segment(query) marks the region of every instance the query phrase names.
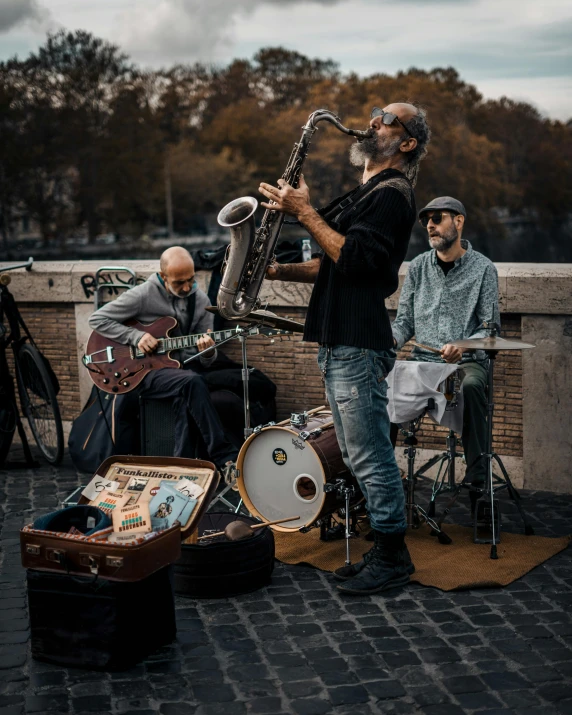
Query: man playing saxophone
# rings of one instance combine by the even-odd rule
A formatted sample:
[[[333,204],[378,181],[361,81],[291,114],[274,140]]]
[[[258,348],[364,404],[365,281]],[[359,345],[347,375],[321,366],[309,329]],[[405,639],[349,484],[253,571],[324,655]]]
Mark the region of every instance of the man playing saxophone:
[[[336,199],[318,212],[311,207],[308,187],[303,178],[296,189],[280,179],[277,187],[262,182],[259,190],[270,202],[261,206],[294,216],[322,248],[322,254],[303,264],[272,265],[267,272],[268,279],[314,283],[306,320],[304,340],[319,343],[318,364],[322,373],[340,447],[345,462],[357,479],[365,497],[374,537],[374,546],[357,564],[337,569],[336,576],[345,582],[337,587],[345,593],[368,594],[405,585],[414,569],[404,538],[406,529],[404,491],[391,442],[385,377],[394,366],[393,335],[384,300],[397,290],[399,268],[405,257],[416,215],[413,186],[430,137],[425,111],[411,104],[397,103],[372,110],[369,137],[351,146],[350,162],[363,170],[362,183],[347,194]]]

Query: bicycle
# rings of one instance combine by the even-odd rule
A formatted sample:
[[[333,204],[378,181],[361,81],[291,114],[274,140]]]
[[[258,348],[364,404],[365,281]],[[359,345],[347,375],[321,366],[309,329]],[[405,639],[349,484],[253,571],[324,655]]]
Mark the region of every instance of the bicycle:
[[[27,463],[33,463],[26,436],[20,417],[17,396],[24,416],[27,420],[37,445],[45,459],[51,464],[58,464],[63,456],[64,442],[62,421],[56,395],[59,390],[58,381],[47,360],[39,350],[19,311],[14,298],[8,288],[10,277],[6,272],[18,268],[32,269],[33,257],[25,263],[0,269],[0,466],[5,462],[16,430],[20,435]],[[12,351],[17,393],[14,385],[14,378],[10,372],[7,355],[9,346]],[[8,328],[3,324],[4,315],[8,324]]]

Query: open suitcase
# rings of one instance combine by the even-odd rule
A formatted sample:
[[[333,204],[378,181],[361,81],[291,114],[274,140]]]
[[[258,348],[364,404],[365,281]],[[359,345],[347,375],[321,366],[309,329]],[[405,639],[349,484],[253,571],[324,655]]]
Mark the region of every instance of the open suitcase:
[[[187,522],[174,525],[154,535],[134,539],[129,543],[107,543],[101,534],[91,537],[38,530],[29,525],[20,531],[22,563],[27,569],[28,597],[31,628],[32,654],[34,658],[63,665],[106,670],[120,670],[130,667],[158,648],[172,641],[176,632],[171,565],[180,557],[182,540],[192,541],[193,533],[214,495],[218,482],[218,474],[214,465],[208,461],[163,457],[112,456],[102,463],[89,486],[92,493],[100,491],[107,482],[125,478],[116,492],[121,495],[134,476],[142,482],[147,479],[150,487],[156,482],[196,478],[203,490]],[[90,504],[96,502],[83,495],[79,504]]]

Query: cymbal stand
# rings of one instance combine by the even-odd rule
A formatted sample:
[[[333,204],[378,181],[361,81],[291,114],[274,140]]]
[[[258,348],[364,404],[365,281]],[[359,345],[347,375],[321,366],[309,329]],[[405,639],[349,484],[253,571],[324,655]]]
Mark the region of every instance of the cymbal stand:
[[[525,527],[525,534],[530,535],[534,533],[533,529],[528,521],[520,503],[520,496],[513,485],[501,459],[493,450],[494,398],[494,365],[498,350],[483,349],[488,358],[487,381],[487,422],[486,451],[480,454],[471,465],[467,465],[467,470],[480,459],[484,459],[486,463],[486,474],[485,487],[475,503],[474,512],[474,543],[481,544],[491,544],[490,558],[494,560],[498,559],[497,545],[500,541],[500,514],[499,507],[496,501],[496,493],[506,488],[509,496],[513,500]],[[478,536],[478,526],[479,506],[491,525],[491,539],[485,539]],[[451,499],[447,505],[439,521],[439,526],[453,506],[461,490],[469,479],[466,478],[458,485]],[[491,338],[498,336],[499,327],[493,320],[484,323]],[[493,474],[493,462],[497,463],[502,473],[502,478]]]
[[[248,368],[247,359],[247,350],[246,341],[249,336],[255,334],[256,329],[262,327],[262,323],[260,323],[241,330],[217,344],[217,347],[222,344],[231,340],[238,338],[241,344],[242,366],[241,372],[243,387],[244,417],[244,440],[246,441],[253,432],[250,422],[249,379],[249,373],[252,368]],[[226,484],[222,491],[212,500],[211,505],[218,501],[222,502],[226,506],[235,513],[239,513],[243,503],[242,497],[236,506],[226,498],[227,492],[235,487],[236,483],[236,476],[230,484]],[[200,353],[196,354],[184,362],[186,363],[199,357]]]
[[[438,523],[419,505],[415,501],[415,487],[417,476],[415,472],[415,461],[417,440],[416,434],[420,428],[422,419],[428,411],[434,409],[435,405],[433,398],[429,398],[427,406],[421,415],[408,423],[404,423],[407,427],[400,426],[400,430],[403,436],[406,447],[404,453],[407,458],[406,497],[406,511],[408,527],[415,529],[419,528],[421,519],[432,528],[432,535],[436,535],[440,543],[449,544],[453,541],[442,529]]]

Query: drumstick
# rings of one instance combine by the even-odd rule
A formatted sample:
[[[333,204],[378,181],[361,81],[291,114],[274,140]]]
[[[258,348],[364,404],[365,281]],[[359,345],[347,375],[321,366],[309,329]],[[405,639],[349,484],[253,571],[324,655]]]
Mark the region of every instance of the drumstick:
[[[292,517],[281,519],[273,521],[265,522],[259,524],[253,525],[250,528],[254,530],[264,527],[283,523],[288,522],[299,519],[299,516]],[[199,537],[198,541],[219,536],[225,535],[225,531],[222,531]]]
[[[419,343],[412,341],[412,345],[429,351],[437,354],[441,354],[441,350]]]

